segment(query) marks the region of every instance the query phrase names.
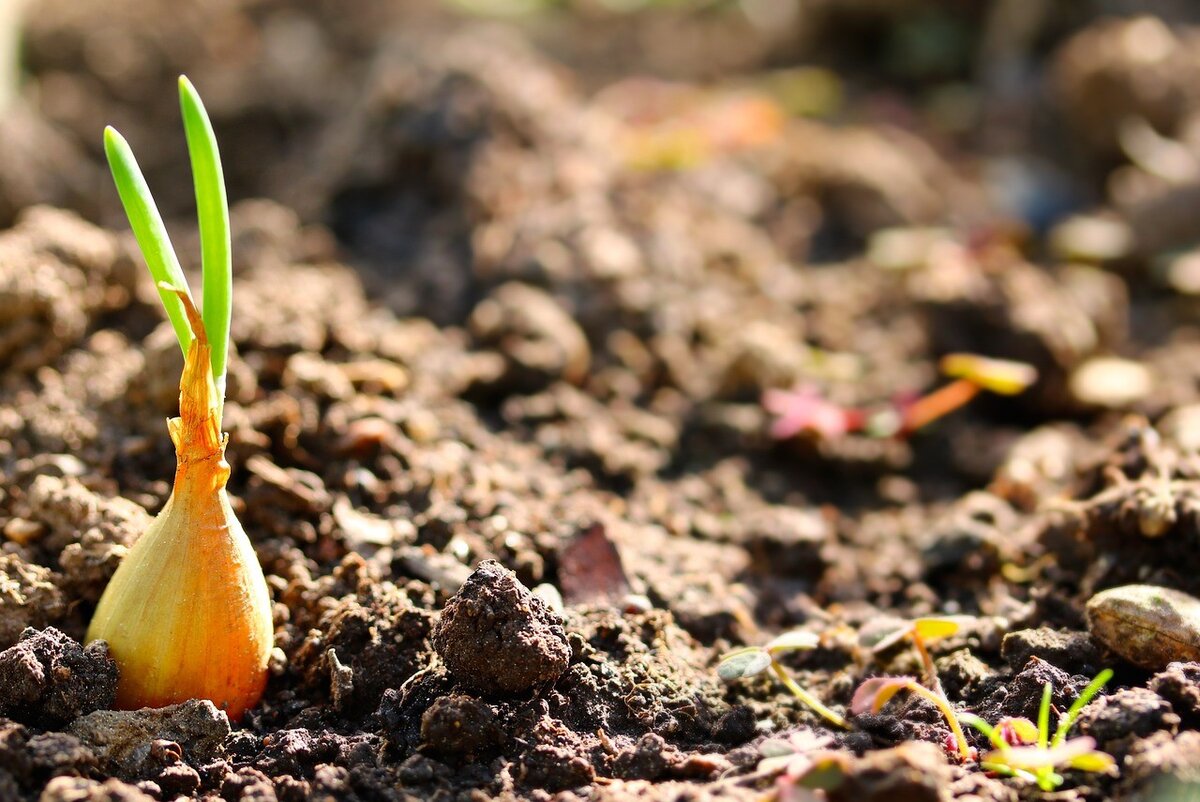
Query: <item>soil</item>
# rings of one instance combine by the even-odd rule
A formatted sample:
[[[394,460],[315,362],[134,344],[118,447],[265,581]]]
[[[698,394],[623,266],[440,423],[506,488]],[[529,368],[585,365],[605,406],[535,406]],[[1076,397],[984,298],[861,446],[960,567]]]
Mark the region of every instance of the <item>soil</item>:
[[[670,4],[623,15],[582,0],[520,22],[490,23],[430,2],[40,0],[25,22],[26,81],[0,123],[0,800],[54,802],[382,800],[797,800],[1171,800],[1200,784],[1200,668],[1188,613],[1094,619],[1096,593],[1137,583],[1200,597],[1200,359],[1195,202],[1200,193],[1200,18],[1187,2],[991,4],[816,2],[761,28],[736,4]],[[172,87],[184,71],[204,93],[223,151],[233,204],[235,303],[226,423],[235,507],[268,576],[277,641],[265,698],[235,727],[206,700],[157,710],[110,711],[118,670],[102,645],[80,642],[103,587],[170,492],[175,458],[163,419],[176,413],[181,357],[106,177],[99,133],[111,121],[131,140],[189,271],[198,268],[191,189]],[[904,695],[839,732],[765,674],[726,683],[715,672],[722,654],[796,628],[819,635],[819,646],[781,658],[801,685],[842,713],[865,677],[922,672],[913,648],[863,646],[900,620],[939,614],[970,616],[957,634],[930,644],[940,679],[954,705],[989,720],[1036,715],[1045,685],[1062,711],[1102,668],[1116,673],[1076,726],[1117,760],[1112,775],[1066,770],[1055,792],[957,762],[936,708]],[[771,436],[762,391],[810,384],[838,404],[867,408],[939,386],[938,359],[955,350],[1026,361],[1039,381],[1020,397],[985,396],[908,438]],[[832,788],[790,788],[758,764],[777,743],[837,767]],[[1150,631],[1153,653],[1129,655],[1125,634]]]

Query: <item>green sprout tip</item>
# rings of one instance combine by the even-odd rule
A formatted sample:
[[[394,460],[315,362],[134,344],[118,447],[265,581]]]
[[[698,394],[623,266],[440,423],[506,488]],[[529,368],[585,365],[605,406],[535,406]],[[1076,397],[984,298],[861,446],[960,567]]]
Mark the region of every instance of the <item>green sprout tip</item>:
[[[211,347],[211,367],[220,405],[224,398],[231,313],[232,283],[231,241],[227,198],[219,154],[211,123],[199,95],[186,76],[180,76],[179,85],[181,110],[193,175],[201,244],[203,326]],[[104,130],[105,151],[123,206],[182,350],[185,355],[195,336],[176,288],[192,297],[188,283],[144,176],[126,140],[111,126]]]

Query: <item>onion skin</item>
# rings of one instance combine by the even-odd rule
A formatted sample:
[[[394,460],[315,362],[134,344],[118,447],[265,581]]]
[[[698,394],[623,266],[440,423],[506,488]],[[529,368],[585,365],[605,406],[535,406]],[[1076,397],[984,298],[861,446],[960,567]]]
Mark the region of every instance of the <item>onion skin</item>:
[[[121,709],[164,706],[195,698],[210,700],[236,722],[261,698],[267,679],[267,664],[274,640],[269,591],[253,548],[230,505],[225,486],[231,470],[224,458],[225,438],[220,432],[219,409],[203,327],[193,320],[197,336],[188,351],[181,384],[180,417],[167,422],[178,455],[173,495],[120,565],[101,598],[87,633],[87,640],[104,639],[120,669],[116,705]]]

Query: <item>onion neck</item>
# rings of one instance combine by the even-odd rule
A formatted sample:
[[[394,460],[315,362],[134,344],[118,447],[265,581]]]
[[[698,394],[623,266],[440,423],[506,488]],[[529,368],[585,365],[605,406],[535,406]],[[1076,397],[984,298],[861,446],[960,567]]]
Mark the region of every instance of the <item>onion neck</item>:
[[[196,336],[188,347],[180,384],[180,416],[168,420],[168,428],[176,449],[177,467],[174,486],[176,492],[198,491],[204,493],[213,493],[224,488],[229,478],[230,468],[224,457],[227,436],[221,432],[221,403],[211,370],[210,353],[211,349],[201,325],[194,327]]]

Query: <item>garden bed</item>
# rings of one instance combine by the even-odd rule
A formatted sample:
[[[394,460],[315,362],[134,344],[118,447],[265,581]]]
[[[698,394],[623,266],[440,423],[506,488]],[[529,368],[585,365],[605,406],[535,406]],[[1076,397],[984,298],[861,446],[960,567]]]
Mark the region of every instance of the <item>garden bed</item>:
[[[1200,670],[1194,624],[1128,615],[1089,622],[1084,606],[1101,590],[1148,583],[1200,597],[1200,341],[1194,328],[1196,151],[1187,134],[1197,106],[1188,25],[1050,12],[1028,40],[989,20],[920,4],[974,47],[991,34],[1041,91],[1023,94],[979,80],[971,125],[950,114],[956,66],[909,76],[861,52],[831,59],[820,41],[890,36],[903,22],[864,5],[817,12],[791,36],[751,34],[706,13],[549,17],[513,32],[417,4],[215,3],[203,25],[168,1],[90,5],[48,0],[27,24],[28,85],[0,122],[0,338],[0,800],[97,800],[704,799],[810,798],[759,765],[782,742],[801,755],[841,755],[829,800],[1175,800],[1173,783],[1200,782]],[[137,713],[109,712],[116,668],[101,648],[81,644],[95,603],[129,547],[167,500],[176,459],[163,421],[177,412],[181,356],[102,168],[101,128],[116,122],[136,149],[190,271],[198,266],[191,193],[169,87],[184,70],[205,94],[226,162],[233,207],[235,305],[226,422],[233,502],[268,577],[277,645],[264,700],[235,727],[206,702]],[[1105,667],[1116,674],[1075,726],[1116,760],[1113,774],[1068,771],[1055,792],[958,762],[937,708],[915,695],[833,728],[766,673],[725,683],[716,673],[722,654],[800,628],[818,645],[780,658],[799,684],[844,715],[864,678],[922,673],[914,650],[864,645],[897,622],[941,614],[969,617],[931,649],[948,699],[987,720],[1036,716],[1046,683],[1060,711]],[[908,437],[772,437],[762,392],[806,383],[843,408],[871,408],[938,385],[941,356],[969,351],[1032,364],[1039,381],[1018,397],[986,396]],[[713,64],[688,47],[634,50],[618,77],[612,66],[639,25],[719,48]],[[1125,641],[1149,626],[1154,648],[1130,651]],[[580,28],[597,31],[588,49],[563,46]],[[1049,223],[1100,206],[1070,228]]]

